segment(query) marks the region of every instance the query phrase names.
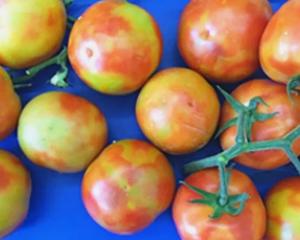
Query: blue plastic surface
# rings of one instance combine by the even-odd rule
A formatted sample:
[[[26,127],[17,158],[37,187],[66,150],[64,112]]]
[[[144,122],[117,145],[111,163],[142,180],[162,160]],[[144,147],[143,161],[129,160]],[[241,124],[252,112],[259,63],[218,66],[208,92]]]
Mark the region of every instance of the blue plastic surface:
[[[153,224],[143,231],[133,236],[120,236],[109,233],[97,225],[89,216],[83,206],[81,199],[81,181],[83,173],[70,175],[63,175],[34,165],[28,161],[19,148],[15,133],[4,141],[0,142],[0,148],[10,151],[20,157],[31,173],[33,185],[29,216],[19,229],[4,239],[11,240],[79,240],[83,239],[90,240],[98,239],[105,240],[178,240],[170,209],[157,218]],[[69,77],[72,86],[64,90],[83,96],[100,107],[108,120],[109,130],[109,142],[120,139],[129,138],[145,139],[136,123],[134,111],[137,93],[122,97],[105,96],[94,91],[85,86],[71,70]],[[163,57],[159,69],[175,66],[185,66],[177,49],[177,28],[180,14],[189,0],[131,0],[130,2],[137,4],[150,12],[160,25],[164,41],[164,48]],[[296,171],[289,165],[273,171],[256,171],[240,166],[236,166],[249,174],[254,181],[260,192],[264,196],[267,190],[279,180],[288,176],[296,175]],[[182,167],[184,163],[216,153],[220,150],[218,141],[212,141],[208,146],[194,154],[179,156],[169,156],[176,173],[178,179],[182,178]],[[31,99],[41,93],[56,89],[46,83],[51,70],[38,74],[33,88],[23,90],[19,92],[24,106]],[[75,0],[70,9],[70,14],[77,17],[96,0]],[[270,0],[275,11],[285,1],[281,0]],[[259,70],[253,77],[264,76]],[[230,90],[235,86],[226,86],[225,89]]]

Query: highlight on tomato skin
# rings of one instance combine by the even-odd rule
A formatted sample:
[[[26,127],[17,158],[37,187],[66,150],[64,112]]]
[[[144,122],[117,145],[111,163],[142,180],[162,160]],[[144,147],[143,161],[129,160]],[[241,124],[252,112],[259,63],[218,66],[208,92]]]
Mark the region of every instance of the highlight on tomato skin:
[[[220,105],[216,92],[210,84],[199,74],[191,70],[184,68],[169,68],[154,75],[147,83],[140,92],[136,105],[136,115],[138,123],[146,137],[158,147],[166,152],[173,154],[180,154],[193,152],[204,146],[212,136],[216,128],[219,119]]]
[[[227,214],[222,215],[219,219],[213,219],[209,217],[213,214],[213,209],[211,206],[189,202],[196,199],[201,199],[201,196],[191,190],[182,184],[177,191],[173,205],[173,217],[178,232],[182,240],[199,240],[197,239],[212,240],[222,239],[231,240],[239,240],[243,239],[252,240],[262,240],[265,233],[266,225],[266,211],[262,200],[254,184],[248,176],[237,170],[232,169],[228,188],[230,196],[231,195],[246,193],[251,197],[245,202],[245,208],[242,213],[236,216],[232,216]],[[185,179],[186,183],[210,193],[216,193],[219,188],[219,174],[217,168],[212,168],[199,171],[191,175]]]
[[[60,49],[66,30],[66,21],[67,17],[65,7],[62,0],[10,0],[8,1],[1,1],[0,16],[1,25],[0,26],[0,64],[15,69],[19,69],[31,67],[46,60],[55,54]]]
[[[86,10],[82,16],[77,20],[71,32],[68,47],[68,55],[72,66],[79,77],[90,87],[102,93],[114,95],[122,95],[130,93],[140,88],[147,80],[157,67],[160,61],[162,53],[162,39],[159,27],[151,15],[143,9],[138,6],[125,1],[106,0],[96,3]]]
[[[55,170],[59,172],[69,173],[82,171],[96,157],[105,146],[107,139],[107,125],[106,120],[101,111],[93,104],[84,98],[71,94],[63,92],[47,92],[36,97],[29,102],[22,111],[19,122],[18,131],[18,139],[21,148],[29,160],[38,165]]]
[[[82,196],[83,202],[90,216],[101,226],[107,230],[114,233],[123,235],[134,234],[150,225],[158,216],[170,206],[175,190],[175,178],[172,167],[165,156],[153,146],[143,141],[130,139],[119,141],[108,146],[88,168],[83,178],[82,185]]]
[[[15,93],[12,81],[10,77],[5,70],[1,67],[0,68],[0,140],[2,140],[9,136],[15,129],[18,121],[21,110],[21,103],[19,98],[17,94]]]
[[[300,216],[300,207],[299,203],[300,193],[300,180],[299,176],[297,177],[291,177],[284,179],[279,182],[274,186],[272,188],[267,195],[266,199],[267,217],[267,226],[266,240],[274,240],[291,239],[296,240],[300,239],[300,224],[299,220]]]
[[[220,83],[232,83],[240,81],[251,75],[259,67],[259,57],[258,53],[260,40],[263,33],[264,29],[272,15],[272,11],[270,3],[266,0],[252,1],[254,0],[209,0],[194,0],[189,3],[184,10],[180,20],[178,40],[178,47],[183,58],[189,67],[197,71],[213,81]]]
[[[262,37],[260,47],[260,61],[264,71],[272,80],[283,83],[287,83],[291,78],[300,74],[300,40],[299,21],[300,1],[296,0],[291,0],[283,4],[279,10],[274,15],[267,26]]]
[[[12,154],[3,150],[0,150],[0,217],[0,237],[1,239],[12,232],[18,227],[22,224],[28,213],[29,207],[29,203],[31,192],[31,178],[29,173],[22,164],[19,159]]]
[[[248,104],[253,97],[260,97],[265,101],[268,106],[261,104],[258,107],[258,111],[262,113],[277,113],[273,118],[260,122],[254,123],[252,130],[252,141],[257,141],[272,140],[282,138],[289,132],[300,124],[300,95],[293,95],[293,101],[290,100],[286,91],[286,86],[266,79],[254,79],[240,85],[232,92],[232,96],[243,104]],[[289,163],[289,159],[283,151],[279,150],[268,150],[243,154],[235,158],[234,160],[241,164],[252,168],[266,170],[274,169]],[[235,144],[235,137],[237,133],[236,126],[226,129],[220,138],[220,142],[223,149],[227,149]],[[227,103],[225,103],[222,108],[221,115],[221,125],[237,116],[232,107]],[[300,138],[293,143],[293,150],[298,156],[300,153]]]

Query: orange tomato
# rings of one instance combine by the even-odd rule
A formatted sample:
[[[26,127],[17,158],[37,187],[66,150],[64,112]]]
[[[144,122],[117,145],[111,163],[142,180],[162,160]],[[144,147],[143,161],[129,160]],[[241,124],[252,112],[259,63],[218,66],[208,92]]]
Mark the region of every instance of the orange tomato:
[[[183,68],[170,68],[157,73],[143,88],[138,98],[136,106],[136,114],[139,125],[144,133],[154,144],[168,153],[177,154],[187,153],[195,151],[205,145],[212,136],[218,123],[220,107],[219,101],[215,91],[201,75],[191,70]]]
[[[120,234],[131,234],[143,229],[153,222],[156,217],[162,212],[168,208],[172,200],[175,189],[175,177],[171,166],[165,156],[155,148],[149,144],[145,142],[137,140],[122,140],[107,147],[93,163],[89,167],[84,176],[82,186],[82,195],[85,206],[91,216],[99,225],[112,232]]]
[[[290,79],[290,78],[300,74],[300,29],[299,25],[300,17],[299,13],[300,11],[300,0],[291,0],[286,2],[272,18],[266,28],[261,41],[260,48],[260,61],[263,69],[270,78],[278,82],[287,83]]]
[[[88,85],[92,88],[103,93],[117,95],[129,93],[134,91],[141,87],[159,64],[162,52],[162,43],[161,34],[158,26],[155,21],[149,13],[137,6],[126,1],[106,0],[94,4],[83,14],[75,24],[72,30],[69,41],[68,50],[69,59],[74,69],[80,78]]]
[[[285,85],[279,84],[268,80],[256,79],[242,84],[232,92],[232,96],[242,103],[247,104],[254,97],[260,97],[270,106],[258,105],[258,111],[264,113],[278,113],[272,118],[262,122],[257,122],[253,125],[252,132],[252,140],[255,141],[271,140],[281,138],[300,124],[300,96],[294,96],[294,103],[290,101],[286,91]],[[286,164],[289,162],[288,158],[284,152],[280,150],[268,150],[242,154],[235,158],[236,161],[246,166],[258,169],[273,169]],[[226,130],[221,136],[221,144],[224,150],[235,144],[235,137],[237,133],[236,127],[234,126]],[[236,117],[236,113],[228,103],[225,103],[222,109],[221,118],[222,124],[235,117]],[[300,153],[300,139],[295,141],[293,150],[299,155]]]
[[[267,0],[261,0],[257,1],[253,0],[199,0],[190,2],[182,13],[179,29],[179,38],[178,43],[181,54],[188,66],[196,70],[205,76],[220,83],[230,83],[239,81],[245,78],[255,71],[259,64],[259,60],[258,52],[260,39],[266,25],[272,14],[271,7]]]
[[[213,209],[207,205],[191,203],[190,201],[202,198],[200,196],[183,185],[178,189],[173,206],[173,216],[177,229],[182,240],[240,240],[244,239],[251,240],[261,240],[265,234],[266,222],[266,214],[263,202],[252,181],[244,173],[232,169],[229,184],[228,193],[232,195],[246,193],[251,197],[246,201],[244,211],[240,215],[234,216],[225,214],[218,219],[211,219],[209,216],[213,213]],[[219,175],[217,169],[207,169],[195,173],[188,177],[185,181],[189,184],[200,189],[213,193],[218,192],[219,186]]]
[[[13,85],[10,77],[3,68],[0,67],[0,140],[4,139],[5,138],[15,130],[21,110],[21,105],[20,100],[16,93],[15,93]]]

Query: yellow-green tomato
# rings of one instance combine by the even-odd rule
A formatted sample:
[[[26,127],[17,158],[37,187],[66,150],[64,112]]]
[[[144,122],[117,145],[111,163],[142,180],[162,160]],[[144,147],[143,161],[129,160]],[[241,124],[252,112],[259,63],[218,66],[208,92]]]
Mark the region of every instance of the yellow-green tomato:
[[[300,240],[300,177],[291,177],[281,181],[273,187],[267,195],[266,202],[268,222],[266,238],[268,240]]]
[[[23,221],[26,217],[28,212],[30,196],[31,194],[31,180],[30,176],[28,172],[17,158],[12,154],[2,150],[0,150],[0,238],[1,238],[10,233],[18,227]]]
[[[97,107],[83,98],[72,94],[61,92],[49,92],[38,96],[28,103],[21,114],[18,129],[18,136],[20,145],[25,154],[30,160],[39,165],[61,172],[77,172],[83,170],[99,153],[105,145],[107,138],[107,128],[106,121],[103,115]]]
[[[177,154],[189,153],[195,151],[203,146],[209,141],[215,130],[219,119],[220,105],[215,91],[203,77],[197,73],[191,70],[183,68],[172,68],[162,71],[157,74],[145,85],[140,94],[136,106],[136,114],[139,125],[144,133],[154,144],[168,153]]]
[[[21,105],[20,100],[16,93],[15,93],[13,85],[10,77],[2,67],[0,67],[0,140],[1,140],[5,138],[9,135],[15,130],[17,123],[21,110]]]
[[[157,24],[150,14],[141,8],[124,0],[104,0],[96,3],[89,8],[76,22],[71,32],[68,47],[68,53],[70,61],[74,69],[80,78],[93,89],[108,94],[119,95],[129,93],[134,91],[141,87],[156,68],[160,61],[162,50],[162,45],[161,34]]]
[[[84,204],[90,215],[99,225],[112,232],[120,234],[131,234],[143,229],[152,223],[157,217],[160,214],[168,208],[171,203],[175,189],[175,177],[171,166],[165,156],[153,146],[145,142],[137,140],[122,140],[107,147],[93,163],[89,167],[84,176],[82,186],[82,195]]]
[[[60,47],[65,34],[66,26],[66,11],[62,0],[0,0],[0,64],[16,69],[29,67],[41,62],[50,57],[58,51]]]

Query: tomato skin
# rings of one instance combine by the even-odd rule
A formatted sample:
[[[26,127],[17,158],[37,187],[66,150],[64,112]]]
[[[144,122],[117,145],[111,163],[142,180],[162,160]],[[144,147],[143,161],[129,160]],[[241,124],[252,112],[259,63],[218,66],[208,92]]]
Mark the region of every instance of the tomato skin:
[[[255,123],[252,129],[252,137],[253,141],[271,140],[281,138],[300,124],[300,96],[294,96],[294,105],[290,100],[286,92],[285,85],[279,84],[271,81],[259,79],[256,79],[242,84],[233,91],[232,94],[237,100],[244,104],[248,103],[250,99],[257,96],[262,98],[270,107],[259,105],[258,111],[264,113],[272,113],[277,112],[277,115],[271,119],[261,122]],[[289,162],[288,158],[282,150],[268,150],[264,151],[243,154],[235,158],[235,161],[252,168],[269,170],[277,168],[286,164]],[[235,143],[236,127],[231,127],[224,132],[221,136],[221,144],[224,150],[230,147]],[[221,118],[221,123],[223,124],[236,116],[236,114],[227,102],[225,103],[222,109]],[[293,149],[298,156],[300,153],[300,141],[299,139],[294,142]]]
[[[246,238],[248,240],[261,240],[265,232],[266,222],[266,214],[264,205],[252,181],[243,173],[236,170],[232,170],[229,185],[229,194],[238,194],[247,193],[250,197],[246,202],[244,211],[240,215],[236,216],[224,215],[218,219],[212,219],[209,217],[213,212],[212,208],[206,205],[189,203],[192,200],[202,198],[182,184],[177,192],[173,206],[173,218],[180,236],[182,240],[215,240],[219,239],[234,240],[241,240]],[[207,169],[195,173],[188,177],[185,181],[191,185],[209,192],[216,193],[219,188],[219,175],[217,169]]]
[[[12,82],[10,77],[2,67],[0,67],[0,122],[0,140],[2,140],[12,133],[15,130],[20,113],[21,109],[21,105],[19,97],[17,95],[14,90]]]
[[[2,150],[0,150],[0,213],[0,238],[1,238],[12,232],[14,230],[21,224],[27,215],[29,207],[29,203],[31,192],[31,180],[30,176],[28,172],[17,158],[12,154]]]
[[[182,56],[189,67],[201,73],[205,76],[219,83],[231,83],[239,81],[245,78],[255,71],[259,64],[259,60],[258,52],[260,39],[264,29],[268,22],[272,14],[271,7],[267,0],[256,1],[250,0],[246,0],[242,1],[238,0],[209,0],[199,0],[197,1],[191,1],[184,10],[180,20],[178,45]]]
[[[287,83],[290,78],[296,75],[300,74],[300,40],[299,21],[300,1],[296,0],[291,1],[287,1],[274,15],[267,26],[263,35],[260,46],[260,62],[265,73],[273,80],[278,82]]]
[[[131,234],[141,230],[149,225],[162,212],[169,206],[172,200],[175,189],[175,179],[173,171],[168,161],[163,154],[149,144],[145,142],[137,140],[122,140],[107,147],[93,163],[89,167],[84,176],[82,186],[82,194],[84,205],[91,216],[99,225],[112,232],[119,234]]]
[[[92,88],[103,93],[115,95],[120,95],[129,93],[134,91],[141,87],[156,68],[160,61],[162,53],[162,40],[160,30],[154,19],[144,10],[137,6],[124,1],[107,0],[96,3],[89,8],[75,24],[71,32],[68,49],[69,59],[74,69],[80,78],[88,85]]]
[[[300,195],[300,177],[291,177],[281,181],[274,186],[267,195],[266,199],[266,203],[268,223],[266,238],[268,240],[288,240],[286,239],[299,240],[300,238],[300,228],[299,215],[300,207],[299,203]]]
[[[21,148],[27,157],[33,162],[41,166],[46,167],[61,172],[77,172],[85,169],[90,162],[98,155],[106,143],[107,137],[107,127],[105,118],[99,109],[93,104],[81,97],[72,94],[61,92],[49,92],[40,95],[29,102],[25,107],[20,117],[18,129],[18,137]]]
[[[30,67],[39,63],[47,59],[56,53],[61,46],[65,34],[66,26],[66,13],[63,1],[59,0],[8,0],[10,1],[0,0],[0,40],[1,44],[0,49],[0,64],[17,69]]]
[[[143,88],[138,98],[136,106],[136,112],[137,120],[143,132],[154,144],[168,153],[177,154],[187,153],[195,151],[207,143],[215,131],[219,118],[220,106],[218,98],[214,90],[202,76],[191,70],[183,68],[170,68],[157,73]]]

